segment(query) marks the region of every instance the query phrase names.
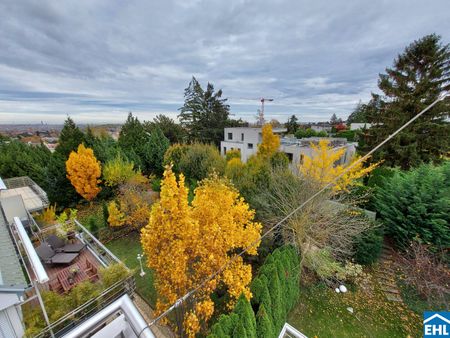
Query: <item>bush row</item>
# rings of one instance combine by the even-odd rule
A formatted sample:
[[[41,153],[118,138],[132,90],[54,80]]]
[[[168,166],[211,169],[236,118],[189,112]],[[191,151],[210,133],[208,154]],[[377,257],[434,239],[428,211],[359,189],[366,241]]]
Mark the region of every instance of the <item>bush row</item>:
[[[446,161],[441,165],[424,164],[417,168],[407,171],[396,170],[392,177],[388,178],[376,191],[375,198],[375,206],[385,226],[386,234],[394,239],[399,247],[407,248],[412,240],[417,240],[428,245],[431,251],[440,251],[450,246],[450,161]]]
[[[277,249],[267,257],[258,274],[252,282],[251,289],[253,296],[251,303],[243,296],[241,296],[232,312],[226,315],[221,315],[216,323],[212,326],[209,338],[225,338],[238,337],[251,338],[262,337],[266,338],[277,337],[285,322],[289,312],[296,303],[299,295],[299,258],[297,253],[293,247],[287,246]]]

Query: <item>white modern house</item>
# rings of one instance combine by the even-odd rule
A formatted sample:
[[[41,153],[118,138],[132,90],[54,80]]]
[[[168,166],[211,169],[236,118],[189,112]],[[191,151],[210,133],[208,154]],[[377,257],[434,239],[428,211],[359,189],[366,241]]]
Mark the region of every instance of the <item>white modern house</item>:
[[[351,123],[350,126],[350,130],[354,130],[369,129],[373,126],[372,125],[371,123]]]
[[[224,141],[221,141],[221,154],[225,155],[227,151],[232,150],[238,149],[241,154],[241,161],[246,162],[248,158],[256,153],[258,144],[260,144],[262,140],[262,128],[244,127],[235,127],[233,128],[224,128]],[[287,132],[287,129],[283,128],[274,128],[273,132],[281,136],[282,134]]]
[[[241,161],[246,162],[250,156],[256,154],[258,147],[262,140],[262,128],[237,127],[233,128],[224,128],[225,141],[221,141],[221,154],[225,155],[227,151],[238,149],[241,154]],[[280,151],[286,154],[290,162],[294,166],[303,161],[304,156],[311,156],[313,151],[310,143],[318,143],[320,138],[315,137],[299,139],[292,137],[283,137],[283,134],[286,133],[286,129],[276,128],[272,131],[279,135],[281,140]],[[347,163],[352,158],[356,151],[356,143],[349,142],[344,138],[328,138],[334,149],[345,148],[346,150],[344,155],[341,159],[341,164]]]

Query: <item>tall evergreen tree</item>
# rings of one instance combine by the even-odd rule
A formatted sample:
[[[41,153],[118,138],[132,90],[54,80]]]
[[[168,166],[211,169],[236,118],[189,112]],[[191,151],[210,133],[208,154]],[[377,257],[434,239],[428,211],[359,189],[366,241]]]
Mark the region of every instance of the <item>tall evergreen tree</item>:
[[[144,154],[144,161],[147,168],[143,168],[148,172],[151,172],[158,175],[162,175],[164,171],[163,163],[164,159],[164,155],[170,145],[169,139],[165,136],[159,126],[156,126],[151,133],[148,141],[145,145]]]
[[[78,145],[83,143],[85,140],[83,132],[78,128],[73,120],[69,117],[65,120],[63,128],[59,136],[58,145],[55,150],[55,152],[67,159],[70,153],[78,148]]]
[[[372,94],[376,109],[369,117],[369,122],[377,124],[369,130],[367,141],[367,150],[372,148],[421,111],[438,98],[441,93],[450,90],[450,48],[448,44],[442,44],[440,36],[431,34],[413,42],[395,60],[392,68],[387,68],[385,74],[380,74],[378,85],[384,95],[380,96]],[[374,160],[383,159],[388,166],[399,166],[404,169],[416,166],[423,162],[433,161],[437,162],[441,161],[444,154],[448,152],[450,144],[450,124],[444,120],[450,112],[450,99],[440,102],[405,129],[375,154]]]
[[[214,86],[209,82],[205,91],[194,76],[185,91],[185,103],[180,109],[179,119],[182,125],[187,129],[189,138],[192,141],[211,142],[218,146],[223,139],[223,129],[227,126],[229,114],[229,105],[226,103],[227,99],[222,99],[222,90],[214,91]]]
[[[335,113],[334,112],[330,119],[330,124],[333,125],[339,124],[338,123],[338,119]]]
[[[265,304],[261,304],[259,308],[258,312],[256,316],[257,320],[257,337],[260,338],[269,338],[279,336],[275,333],[274,329],[275,330],[272,320],[264,305]]]
[[[152,121],[144,121],[144,128],[147,132],[152,133],[155,128],[160,128],[164,135],[164,136],[168,138],[171,144],[178,143],[182,143],[186,136],[186,132],[182,126],[178,124],[171,118],[165,115],[160,114],[155,117]]]
[[[132,161],[138,167],[142,167],[144,164],[144,160],[145,145],[148,140],[148,136],[142,124],[136,116],[135,118],[131,112],[130,112],[125,123],[122,127],[119,136],[118,142],[121,149],[122,149],[128,160]]]
[[[285,126],[287,129],[287,133],[290,134],[295,134],[298,128],[298,122],[297,124],[298,118],[294,115],[292,115],[288,120]]]
[[[56,203],[59,207],[64,208],[74,206],[80,198],[79,196],[70,182],[67,178],[66,173],[66,164],[65,166],[66,158],[62,156],[64,155],[54,152],[48,164],[46,179],[47,180],[46,187],[47,187],[46,191],[51,203]]]

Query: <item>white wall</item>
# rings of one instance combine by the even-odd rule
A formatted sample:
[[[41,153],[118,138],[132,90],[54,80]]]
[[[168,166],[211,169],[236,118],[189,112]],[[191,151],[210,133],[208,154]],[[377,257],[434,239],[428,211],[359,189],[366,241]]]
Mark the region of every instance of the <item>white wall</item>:
[[[19,338],[23,337],[24,333],[24,328],[22,322],[22,315],[21,310],[19,306],[12,305],[0,311],[0,338]]]
[[[372,124],[370,123],[351,123],[350,126],[350,130],[354,130],[365,129],[363,128],[367,129],[371,128]]]
[[[246,162],[251,155],[256,154],[258,145],[261,141],[262,137],[261,132],[261,128],[225,128],[224,133],[225,140],[221,142],[221,154],[225,155],[228,150],[235,149],[239,149],[241,153],[241,161]]]
[[[239,149],[241,153],[241,161],[246,162],[250,156],[256,154],[258,145],[262,141],[261,128],[247,128],[237,127],[235,128],[225,128],[224,133],[225,140],[221,142],[221,154],[225,157],[226,152],[235,149]],[[297,143],[287,144],[282,143],[280,146],[280,151],[286,153],[291,160],[292,166],[297,166],[303,156],[312,156],[312,148],[308,145],[302,145]],[[356,149],[353,143],[348,143],[344,146],[347,148],[345,156],[342,157],[341,164],[348,162],[355,153]],[[285,129],[274,130],[275,133],[280,133],[285,131]],[[249,143],[253,147],[249,148]],[[293,139],[295,143],[297,141]]]

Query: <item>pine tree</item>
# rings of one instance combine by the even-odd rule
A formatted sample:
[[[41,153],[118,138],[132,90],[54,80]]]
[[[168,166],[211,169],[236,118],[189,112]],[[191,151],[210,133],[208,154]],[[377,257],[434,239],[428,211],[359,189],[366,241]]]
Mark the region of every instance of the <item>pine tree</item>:
[[[284,303],[282,299],[283,295],[282,294],[281,286],[277,272],[275,266],[273,266],[271,271],[271,275],[269,279],[269,283],[268,288],[270,296],[272,303],[272,315],[275,331],[279,332],[284,324],[286,318],[285,316]]]
[[[141,166],[142,167],[144,163],[143,158],[145,145],[149,137],[147,136],[143,126],[137,117],[134,117],[132,113],[130,112],[125,123],[122,127],[119,136],[118,142],[120,147],[124,152],[128,159],[133,162],[137,167]]]
[[[368,131],[367,150],[372,148],[388,136],[438,98],[441,93],[450,89],[450,48],[448,44],[442,44],[440,36],[432,34],[415,41],[406,48],[395,60],[392,68],[387,68],[385,74],[380,74],[379,87],[383,92],[385,96],[372,95],[375,102],[380,101],[375,112],[370,117],[370,122],[377,124]],[[449,99],[438,103],[394,138],[374,155],[374,160],[381,159],[389,166],[399,166],[404,169],[416,166],[423,162],[435,161],[440,162],[450,146],[450,124],[444,121],[450,110]]]
[[[298,118],[294,115],[292,115],[288,120],[285,126],[287,129],[287,133],[290,134],[295,134],[298,128],[298,122],[297,124]]]
[[[168,138],[171,144],[180,143],[185,141],[186,136],[186,132],[182,126],[178,124],[171,118],[165,115],[160,114],[155,117],[152,122],[144,121],[144,129],[151,134],[156,127],[160,128],[164,136]]]
[[[47,169],[46,182],[47,189],[46,191],[51,203],[57,203],[58,207],[70,207],[75,205],[80,198],[75,189],[67,177],[65,164],[66,160],[64,156],[56,152],[51,157]]]
[[[77,149],[79,145],[85,141],[83,132],[78,128],[72,119],[69,117],[65,120],[63,128],[59,136],[58,145],[55,150],[55,152],[61,155],[66,159],[68,158],[69,154]]]
[[[260,338],[270,338],[278,336],[276,335],[274,330],[274,326],[269,314],[266,309],[266,307],[262,303],[259,308],[258,312],[256,316],[257,324],[257,337]]]
[[[167,139],[158,125],[153,130],[147,143],[146,143],[144,155],[146,165],[148,166],[147,171],[159,175],[163,173],[164,169],[163,164],[165,152],[166,152],[170,145],[168,138]]]
[[[243,294],[239,298],[237,303],[234,309],[234,313],[236,313],[239,317],[240,322],[243,324],[246,329],[247,336],[250,338],[256,338],[256,322],[255,315],[249,301],[247,299]]]
[[[247,338],[251,337],[247,334],[247,328],[245,328],[242,322],[239,322],[235,329],[233,333],[233,338]]]
[[[334,112],[330,119],[330,124],[334,126],[334,125],[338,124],[338,119],[335,113]]]
[[[226,103],[227,99],[222,99],[222,90],[215,92],[214,86],[209,82],[205,91],[194,76],[185,91],[185,103],[180,109],[179,118],[182,126],[184,126],[188,132],[188,136],[191,141],[198,141],[208,143],[213,142],[217,147],[223,139],[223,129],[228,125],[229,109],[229,105]]]

